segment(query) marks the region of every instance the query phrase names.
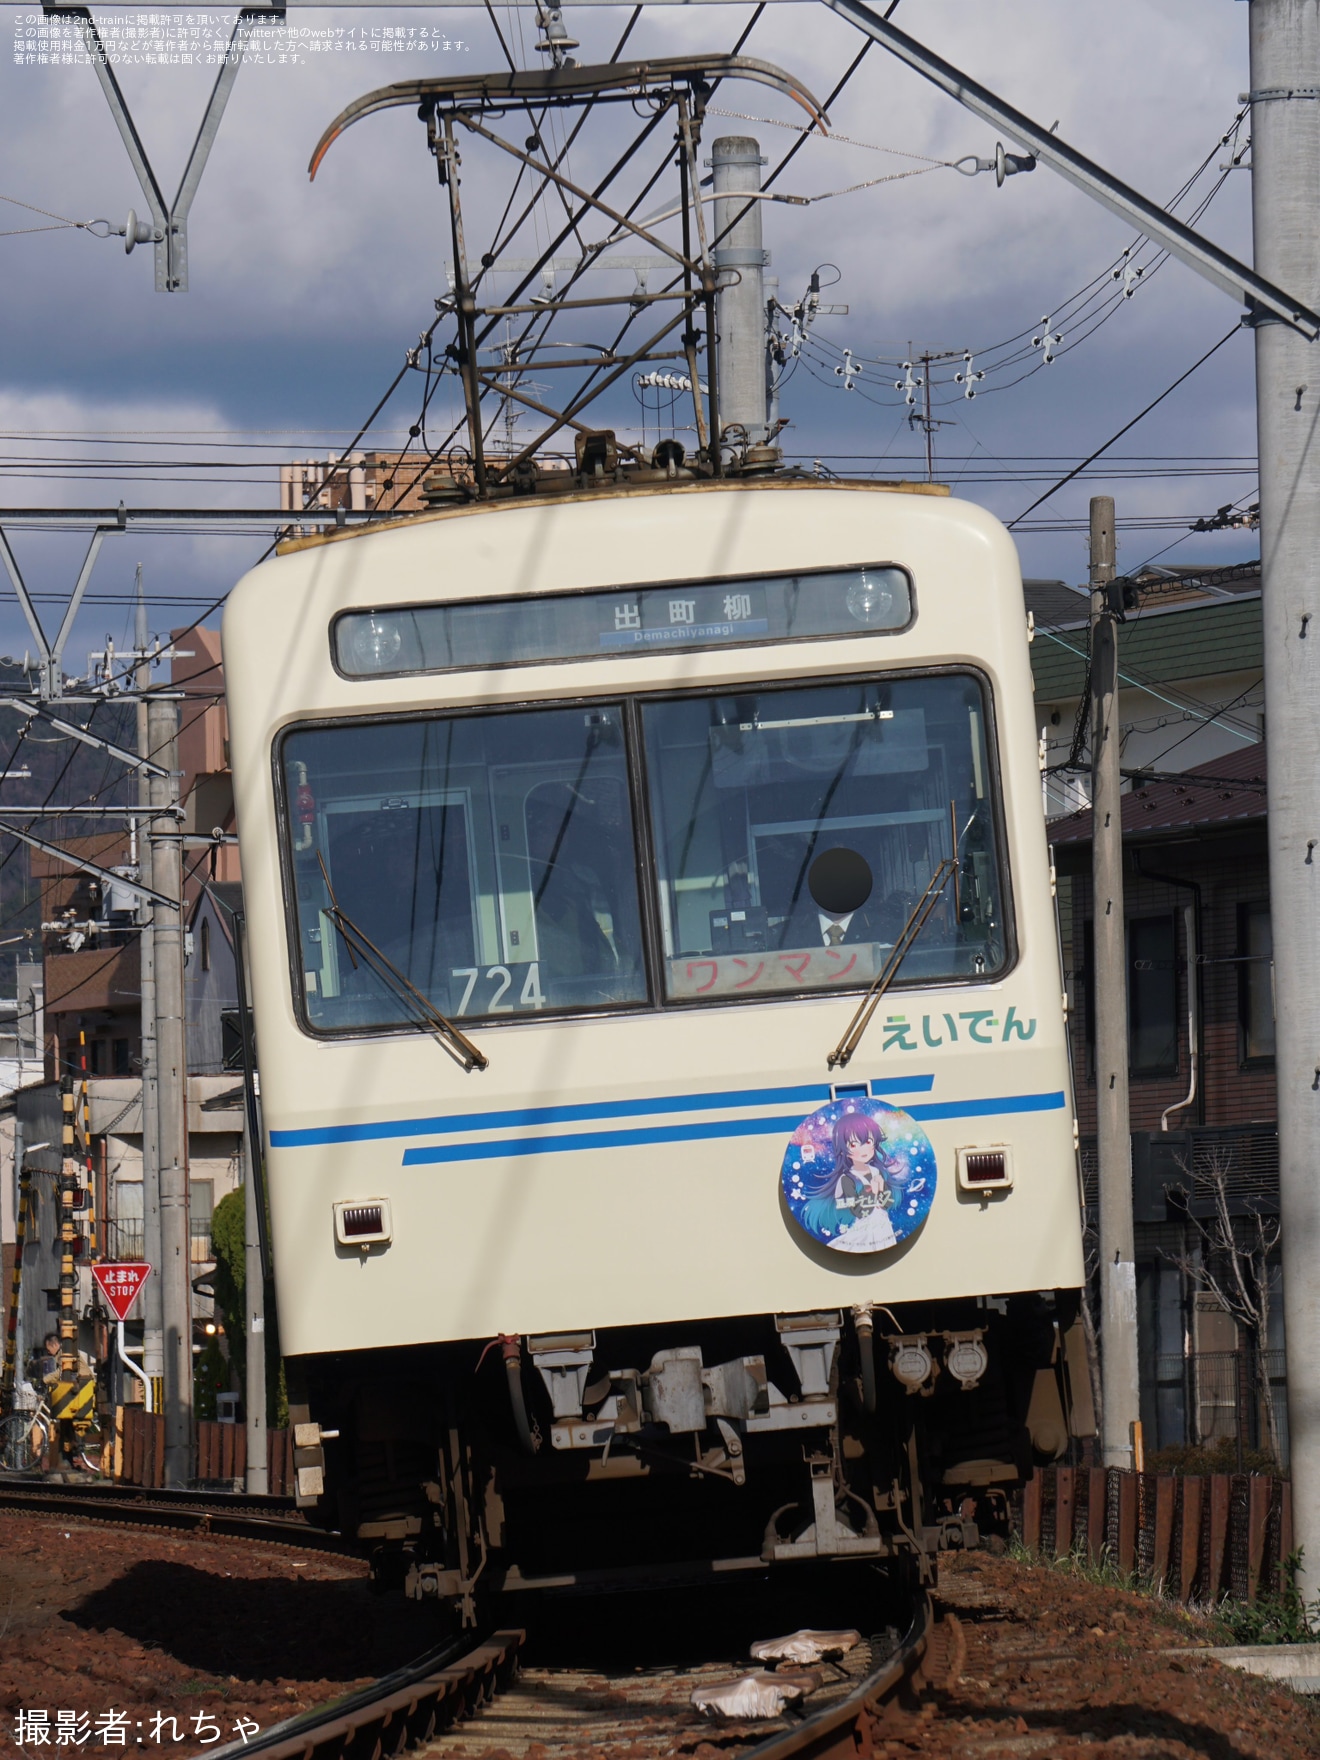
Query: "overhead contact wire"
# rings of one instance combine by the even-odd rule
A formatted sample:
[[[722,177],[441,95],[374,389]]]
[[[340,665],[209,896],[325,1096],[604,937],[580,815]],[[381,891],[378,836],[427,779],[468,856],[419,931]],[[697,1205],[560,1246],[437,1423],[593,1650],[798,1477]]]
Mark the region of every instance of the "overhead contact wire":
[[[1070,482],[1150,413],[1189,378],[1230,340],[1241,332],[1241,324],[1236,324],[1196,361],[1135,416],[1077,466],[1063,476],[1007,525],[1010,531],[1042,504]]]

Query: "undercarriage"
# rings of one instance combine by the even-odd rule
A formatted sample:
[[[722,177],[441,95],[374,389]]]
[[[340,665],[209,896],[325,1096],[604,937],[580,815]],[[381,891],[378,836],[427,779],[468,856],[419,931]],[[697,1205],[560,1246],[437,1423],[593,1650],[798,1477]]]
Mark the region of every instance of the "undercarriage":
[[[297,1359],[289,1367],[298,1499],[312,1522],[355,1536],[371,1559],[375,1584],[450,1606],[470,1624],[478,1601],[494,1595],[620,1580],[659,1581],[822,1559],[902,1560],[924,1574],[936,1552],[1006,1532],[1008,1493],[1092,1426],[1074,1291],[778,1315],[478,1341]]]

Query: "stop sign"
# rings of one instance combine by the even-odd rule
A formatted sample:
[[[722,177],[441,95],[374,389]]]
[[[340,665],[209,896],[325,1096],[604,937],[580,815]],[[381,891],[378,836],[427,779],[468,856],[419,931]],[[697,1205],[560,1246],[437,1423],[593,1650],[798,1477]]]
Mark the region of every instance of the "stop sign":
[[[92,1274],[117,1318],[120,1322],[126,1319],[138,1294],[150,1274],[151,1266],[144,1262],[99,1263],[92,1267]]]

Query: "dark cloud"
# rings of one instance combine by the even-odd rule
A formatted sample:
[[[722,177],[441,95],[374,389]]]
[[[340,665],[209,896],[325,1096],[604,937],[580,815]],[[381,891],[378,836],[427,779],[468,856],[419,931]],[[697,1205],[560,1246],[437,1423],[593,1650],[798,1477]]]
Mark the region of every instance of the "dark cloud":
[[[364,52],[309,55],[305,66],[247,65],[241,72],[191,219],[191,292],[167,297],[152,292],[151,252],[69,231],[0,239],[8,306],[0,369],[1,503],[219,500],[232,506],[276,502],[277,429],[289,432],[286,456],[327,453],[365,415],[432,314],[449,252],[442,197],[416,116],[406,108],[367,120],[336,144],[314,186],[306,181],[307,156],[329,118],[361,92],[426,68],[499,66],[501,53],[483,12],[449,9],[442,20],[469,48],[423,57]],[[942,168],[807,207],[770,207],[765,232],[785,298],[822,262],[837,264],[847,316],[821,320],[818,361],[800,369],[784,396],[791,448],[810,458],[852,454],[915,475],[925,462],[891,387],[847,394],[832,371],[843,347],[870,359],[920,348],[982,351],[1054,312],[1130,243],[1131,232],[1043,169],[1004,186]],[[899,21],[1006,97],[1160,201],[1171,195],[1229,125],[1246,78],[1245,8],[1208,9],[1198,0],[1116,0],[1097,10],[1011,0],[905,0]],[[1017,515],[1066,465],[1120,427],[1234,323],[1233,303],[1172,263],[1089,339],[1016,387],[940,403],[936,472],[1005,517]],[[1087,495],[1113,491],[1119,504],[1123,563],[1134,564],[1180,536],[1177,529],[1124,530],[1123,520],[1190,520],[1254,487],[1251,340],[1244,332],[1123,442],[1121,455],[1247,458],[1241,476],[1138,477],[1116,457],[1040,511],[1053,522],[1084,522]],[[90,67],[13,66],[8,25],[32,13],[8,9],[0,83],[6,147],[2,192],[78,219],[121,217],[142,201]],[[837,134],[941,160],[992,150],[992,133],[875,48],[831,113]],[[142,560],[161,627],[222,592],[263,547],[260,539],[125,536],[106,543],[95,592],[122,600]],[[262,480],[211,487],[85,470],[81,482],[55,481],[39,458],[125,454],[130,441],[203,439],[271,440],[248,473]],[[165,187],[174,189],[213,74],[203,68],[124,68],[122,80]],[[822,97],[859,46],[857,34],[823,6],[771,5],[746,50],[792,70]],[[777,187],[808,196],[920,166],[921,161],[832,140],[811,143]],[[651,7],[629,44],[640,54],[729,46],[750,15],[749,7]],[[792,107],[756,85],[724,86],[715,103],[759,120],[713,116],[706,132],[754,132],[772,161],[791,144]],[[471,253],[484,249],[508,188],[504,168],[471,142],[463,166]],[[1026,529],[1019,541],[1028,572],[1081,578],[1086,561],[1079,533]],[[75,572],[81,539],[25,536],[16,541],[33,583],[56,594]],[[1202,224],[1225,247],[1249,255],[1249,174],[1232,174]],[[568,8],[583,60],[607,54],[628,9]],[[438,12],[295,12],[298,26],[435,25]],[[625,114],[575,150],[573,175],[587,182],[634,119]],[[1176,560],[1245,553],[1254,540],[1233,534],[1183,541]],[[73,647],[99,646],[125,607],[89,604]],[[532,16],[497,11],[516,53],[531,60]],[[0,651],[21,651],[25,629],[11,605],[0,611]],[[396,430],[412,419],[418,387],[410,385],[389,417]],[[638,406],[621,393],[611,418],[634,422]],[[12,436],[77,434],[62,448]],[[22,210],[0,206],[4,224],[24,224]],[[1022,481],[984,482],[992,468]]]

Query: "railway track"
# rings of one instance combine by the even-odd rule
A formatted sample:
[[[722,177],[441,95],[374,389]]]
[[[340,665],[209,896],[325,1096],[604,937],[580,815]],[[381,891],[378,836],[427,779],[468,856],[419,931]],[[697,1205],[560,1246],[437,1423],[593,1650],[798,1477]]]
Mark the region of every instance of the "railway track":
[[[108,1501],[150,1503],[166,1507],[212,1507],[275,1515],[295,1512],[296,1504],[292,1497],[224,1490],[195,1488],[144,1487],[123,1481],[92,1478],[80,1474],[65,1479],[56,1474],[18,1473],[0,1473],[0,1490],[33,1493],[67,1491],[90,1501]]]
[[[370,1689],[272,1728],[251,1742],[213,1751],[214,1760],[236,1760],[240,1754],[260,1753],[264,1760],[357,1760],[424,1748],[432,1760],[444,1760],[460,1724],[480,1714],[479,1738],[502,1753],[600,1750],[623,1743],[631,1755],[682,1756],[716,1733],[708,1723],[696,1724],[688,1706],[687,1677],[644,1671],[641,1686],[625,1680],[622,1693],[601,1676],[560,1669],[531,1669],[518,1678],[523,1630],[499,1631],[465,1650],[461,1641],[383,1679]],[[725,1725],[717,1736],[722,1748],[744,1760],[855,1760],[871,1754],[891,1704],[911,1708],[924,1688],[956,1680],[965,1655],[961,1630],[951,1614],[936,1623],[928,1596],[922,1595],[911,1627],[896,1649],[813,1714],[780,1720],[787,1725],[766,1736],[762,1724]]]
[[[469,1635],[431,1652],[361,1691],[271,1728],[251,1740],[209,1750],[214,1760],[237,1760],[238,1756],[260,1753],[264,1760],[346,1760],[397,1754],[420,1745],[475,1714],[514,1676],[525,1635],[522,1630],[498,1631],[475,1645]]]
[[[805,1717],[801,1722],[753,1747],[741,1760],[860,1760],[872,1754],[891,1706],[910,1706],[925,1689],[949,1687],[956,1682],[965,1660],[965,1641],[957,1617],[948,1613],[937,1623],[929,1595],[921,1594],[914,1622],[896,1652],[877,1666],[842,1700]]]
[[[425,1747],[430,1760],[449,1760],[450,1737],[462,1724],[479,1715],[486,1744],[517,1758],[534,1744],[542,1755],[624,1745],[639,1760],[683,1760],[716,1733],[690,1710],[690,1687],[735,1673],[726,1665],[673,1670],[640,1668],[616,1677],[559,1667],[519,1669],[525,1631],[504,1628],[475,1640],[471,1634],[455,1639],[354,1693],[272,1727],[245,1743],[209,1750],[214,1758],[261,1753],[264,1760],[377,1760]],[[863,1647],[798,1711],[789,1711],[770,1728],[763,1721],[723,1724],[717,1738],[722,1749],[741,1760],[863,1760],[872,1753],[891,1706],[912,1710],[924,1689],[956,1682],[965,1654],[961,1630],[952,1614],[937,1621],[928,1595],[922,1593],[905,1636],[878,1654]],[[143,1491],[113,1484],[74,1486],[0,1480],[0,1510],[257,1541],[345,1555],[355,1548],[292,1517],[288,1500],[221,1493]]]
[[[46,1482],[0,1480],[0,1509],[32,1515],[71,1516],[106,1524],[164,1529],[278,1544],[337,1555],[361,1556],[358,1548],[340,1536],[323,1532],[294,1516],[292,1500],[235,1493],[204,1494],[188,1490],[147,1490],[115,1484],[57,1485]]]

